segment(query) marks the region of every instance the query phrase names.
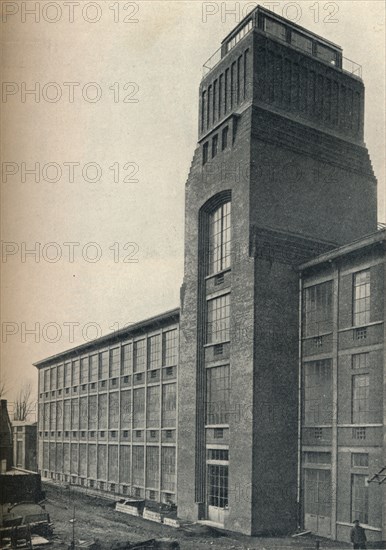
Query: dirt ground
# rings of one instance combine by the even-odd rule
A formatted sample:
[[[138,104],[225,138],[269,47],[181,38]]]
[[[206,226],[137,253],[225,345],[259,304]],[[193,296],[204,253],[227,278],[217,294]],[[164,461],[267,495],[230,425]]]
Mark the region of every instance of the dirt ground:
[[[315,550],[317,541],[315,537],[306,536],[297,538],[285,537],[268,538],[264,537],[248,537],[236,534],[228,534],[203,526],[193,526],[188,529],[177,529],[151,522],[142,518],[127,515],[114,510],[115,502],[90,495],[86,495],[72,489],[67,489],[45,483],[46,498],[45,507],[51,518],[54,528],[53,548],[64,549],[68,547],[72,539],[74,527],[75,541],[89,541],[98,539],[103,549],[109,550],[117,543],[138,542],[150,539],[163,537],[178,541],[182,550],[198,550],[208,548],[215,550],[225,549],[296,550]],[[320,548],[349,548],[349,544],[342,544],[323,539],[319,539]],[[71,522],[75,508],[75,522]]]

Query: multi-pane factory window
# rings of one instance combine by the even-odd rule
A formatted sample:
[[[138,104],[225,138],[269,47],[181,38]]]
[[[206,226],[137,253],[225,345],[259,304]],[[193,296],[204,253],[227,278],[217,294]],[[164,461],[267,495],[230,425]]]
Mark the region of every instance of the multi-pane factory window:
[[[69,387],[71,384],[71,364],[72,363],[68,362],[64,364],[64,387]]]
[[[228,506],[228,466],[222,465],[208,464],[208,505],[220,508],[224,508]]]
[[[157,384],[157,386],[151,386],[147,388],[147,426],[149,427],[158,426],[160,421],[160,388]]]
[[[332,282],[328,281],[305,289],[304,310],[304,326],[305,336],[313,336],[330,331],[332,327]]]
[[[70,464],[70,444],[68,443],[64,443],[63,446],[63,469],[65,474],[70,474],[71,469]]]
[[[133,373],[145,370],[145,364],[146,358],[145,351],[146,347],[146,343],[145,339],[144,339],[134,342],[134,358]]]
[[[78,429],[79,425],[79,404],[78,399],[72,399],[71,402],[71,429]]]
[[[208,247],[209,259],[208,264],[209,270],[209,274],[216,273],[230,267],[231,261],[231,202],[226,202],[209,215],[209,238]]]
[[[144,426],[145,418],[145,388],[138,388],[133,391],[133,427],[135,428]]]
[[[218,343],[229,340],[230,336],[230,294],[227,294],[211,300],[207,301],[207,343],[209,344]]]
[[[162,427],[174,427],[176,424],[176,384],[165,384],[162,388]]]
[[[221,461],[228,461],[229,459],[229,450],[227,449],[208,449],[207,454],[207,456],[208,460]]]
[[[137,485],[144,486],[144,447],[135,445],[132,449],[132,467],[133,465],[132,473],[132,477],[133,477],[132,481],[133,485]]]
[[[370,270],[366,270],[354,274],[353,295],[353,324],[357,326],[366,324],[370,322]]]
[[[65,400],[64,403],[64,430],[70,430],[71,428],[71,401],[69,400]]]
[[[63,387],[63,364],[61,364],[57,366],[57,387],[58,389]]]
[[[86,358],[82,358],[80,362],[80,384],[84,384],[88,382],[88,372],[89,366],[88,361],[88,357],[84,357]]]
[[[230,376],[229,365],[226,365],[217,367],[208,368],[206,372],[206,423],[210,425],[223,424],[227,424],[229,421],[229,409],[230,387]]]
[[[79,475],[85,477],[87,476],[87,445],[85,444],[80,444],[79,447]]]
[[[107,463],[107,450],[106,445],[98,445],[97,475],[98,479],[106,479],[106,475],[107,473],[106,469]]]
[[[88,447],[88,467],[89,471],[88,474],[90,478],[96,479],[97,477],[97,446],[94,444],[89,444]]]
[[[286,40],[286,26],[270,18],[266,17],[264,19],[264,31],[284,41]]]
[[[364,374],[362,375],[354,375],[352,378],[352,422],[355,424],[367,423],[369,420],[369,374]]]
[[[120,373],[120,354],[121,352],[119,347],[115,348],[110,350],[110,359],[109,376],[112,377],[118,377]]]
[[[114,392],[109,394],[109,428],[112,429],[117,429],[119,424],[119,396],[118,392]]]
[[[130,447],[122,445],[120,447],[120,462],[119,466],[120,474],[120,483],[130,483]]]
[[[369,457],[368,453],[352,453],[351,456],[351,466],[354,468],[367,468],[369,465]]]
[[[158,447],[148,446],[146,450],[146,487],[152,488],[154,489],[158,489],[159,479],[159,451]]]
[[[352,474],[351,479],[351,521],[358,520],[362,523],[367,524],[368,522],[368,496],[367,475]]]
[[[97,381],[98,377],[98,355],[96,354],[89,357],[89,382],[93,382]]]
[[[76,475],[78,475],[78,444],[71,444],[71,474]]]
[[[355,369],[368,369],[370,366],[370,353],[366,353],[354,354],[352,357],[352,368]]]
[[[153,369],[161,367],[161,337],[158,333],[158,335],[151,336],[148,340],[148,369]]]
[[[44,375],[45,371],[43,370],[39,370],[38,377],[39,375],[39,393],[43,393],[45,391],[44,384],[45,380],[44,379]]]
[[[173,492],[175,491],[175,483],[176,479],[175,468],[176,468],[175,461],[175,447],[162,447],[161,454],[161,490]]]
[[[43,425],[43,430],[46,431],[49,429],[49,417],[50,413],[49,408],[49,403],[45,403],[44,405],[43,418],[43,422],[42,427]]]
[[[322,424],[330,424],[332,420],[332,383],[331,360],[321,360],[306,363],[304,366],[304,420],[307,425]]]
[[[50,388],[51,390],[55,390],[56,388],[56,367],[52,367],[50,370]]]
[[[48,368],[44,370],[44,391],[47,392],[50,390],[50,369]]]
[[[103,352],[99,353],[99,380],[108,378],[109,372],[109,355],[108,351]]]
[[[79,360],[76,360],[72,361],[72,385],[78,385],[79,383],[79,370],[80,362]]]
[[[120,412],[121,418],[121,427],[124,428],[131,427],[132,414],[131,411],[131,391],[129,390],[127,391],[122,391],[120,395],[121,401],[121,408]]]
[[[51,402],[50,405],[50,429],[51,431],[55,431],[56,429],[56,402]]]
[[[108,480],[111,481],[118,482],[119,475],[118,468],[118,446],[116,445],[109,445],[108,452]]]
[[[175,329],[163,333],[163,360],[162,362],[164,366],[173,366],[177,364],[177,349],[178,345],[177,338],[177,330]]]
[[[331,454],[330,452],[308,451],[303,453],[304,463],[307,464],[331,464]]]
[[[107,394],[100,394],[99,396],[98,411],[98,428],[99,430],[108,428],[107,427]]]
[[[85,431],[88,427],[88,401],[87,397],[81,397],[80,400],[80,408],[79,412],[80,420],[80,429]]]
[[[97,404],[97,397],[96,395],[92,395],[90,396],[89,397],[89,402],[88,423],[88,428],[92,430],[93,429],[95,430],[97,427],[98,409]]]
[[[301,34],[293,30],[291,30],[291,44],[300,49],[306,52],[311,55],[312,55],[313,49],[313,44],[312,40]]]
[[[121,375],[126,375],[131,374],[132,370],[132,354],[133,356],[132,348],[132,344],[130,343],[131,344],[126,344],[122,346],[122,358],[121,371]]]

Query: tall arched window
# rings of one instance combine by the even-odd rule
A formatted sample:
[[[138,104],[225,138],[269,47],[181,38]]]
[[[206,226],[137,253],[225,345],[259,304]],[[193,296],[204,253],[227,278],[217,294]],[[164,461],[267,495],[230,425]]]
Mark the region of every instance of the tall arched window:
[[[230,201],[223,204],[211,213],[209,215],[209,247],[208,245],[209,259],[208,266],[210,274],[216,273],[230,267],[231,263],[231,203]]]

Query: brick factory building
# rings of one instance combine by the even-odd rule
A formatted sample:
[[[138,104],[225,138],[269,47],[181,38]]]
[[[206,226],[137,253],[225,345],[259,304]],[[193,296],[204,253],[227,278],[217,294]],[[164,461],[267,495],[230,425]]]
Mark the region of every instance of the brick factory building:
[[[176,504],[179,518],[201,521],[246,534],[291,532],[304,527],[322,536],[346,540],[353,520],[360,519],[370,541],[386,540],[386,485],[382,471],[386,463],[384,346],[385,230],[377,230],[376,181],[364,140],[364,88],[358,64],[347,66],[341,48],[258,6],[224,39],[218,52],[204,65],[205,74],[200,86],[198,141],[186,185],[185,220],[185,270],[181,293],[181,307],[35,364],[39,371],[39,468],[43,476],[114,494]]]

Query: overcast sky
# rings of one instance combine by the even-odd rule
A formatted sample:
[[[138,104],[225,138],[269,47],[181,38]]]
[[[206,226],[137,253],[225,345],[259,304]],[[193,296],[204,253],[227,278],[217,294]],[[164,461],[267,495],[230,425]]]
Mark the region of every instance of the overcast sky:
[[[36,386],[37,372],[32,363],[95,337],[178,305],[183,272],[184,188],[197,138],[198,89],[204,61],[219,47],[221,40],[255,2],[129,2],[78,2],[38,2],[38,15],[25,14],[25,8],[36,2],[3,2],[6,20],[2,26],[4,44],[2,64],[6,87],[2,105],[3,165],[2,204],[3,277],[2,282],[2,355],[1,372],[9,389],[7,397],[11,402],[19,386],[27,380]],[[366,92],[365,137],[379,185],[379,221],[386,222],[384,157],[385,115],[385,3],[381,1],[356,1],[313,2],[274,2],[275,11],[295,20],[301,25],[343,47],[344,55],[362,65]],[[40,162],[40,182],[24,171]],[[36,96],[25,92],[38,84]],[[36,248],[37,256],[25,252]]]

